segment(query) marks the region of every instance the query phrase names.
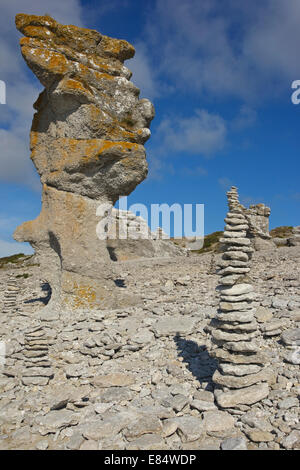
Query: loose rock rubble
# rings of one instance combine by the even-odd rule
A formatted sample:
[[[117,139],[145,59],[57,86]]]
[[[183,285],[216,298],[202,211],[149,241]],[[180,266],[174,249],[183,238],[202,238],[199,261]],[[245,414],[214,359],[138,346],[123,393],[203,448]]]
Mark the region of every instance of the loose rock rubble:
[[[106,310],[50,311],[45,306],[49,293],[44,284],[39,267],[20,264],[0,270],[0,282],[3,287],[0,296],[1,312],[7,283],[13,277],[20,288],[16,299],[18,310],[0,315],[0,340],[6,343],[6,361],[0,377],[0,449],[7,449],[213,449],[300,449],[299,404],[300,383],[298,338],[300,325],[300,247],[282,248],[253,253],[249,283],[256,295],[252,301],[256,322],[253,339],[268,359],[273,377],[269,385],[270,391],[267,397],[252,404],[240,404],[230,408],[221,408],[214,393],[218,386],[212,380],[219,363],[213,356],[216,345],[212,335],[228,332],[217,328],[214,324],[219,302],[216,293],[220,275],[210,273],[212,254],[133,261],[116,262],[118,273],[118,287],[133,295],[140,293],[142,304],[132,307]],[[257,368],[259,364],[239,364],[234,368],[248,367]],[[222,255],[215,254],[215,263],[223,263]],[[237,379],[250,377],[256,373],[232,377]],[[248,335],[247,329],[238,333]],[[28,277],[16,277],[27,273]]]
[[[17,309],[17,303],[16,301],[19,290],[18,284],[16,279],[12,277],[10,277],[7,282],[5,291],[4,296],[3,306],[2,310],[3,314],[7,314],[11,312],[15,312]]]
[[[246,236],[250,215],[267,218],[269,214],[263,207],[262,214],[254,208],[248,218],[240,211],[235,188],[229,193],[230,209],[222,242],[229,247],[223,255],[201,255],[162,257],[112,262],[105,242],[100,245],[94,229],[99,203],[115,203],[121,194],[129,194],[146,175],[147,169],[143,144],[150,135],[149,127],[155,111],[148,100],[139,100],[139,90],[129,82],[132,73],[122,64],[135,53],[133,47],[125,41],[109,38],[94,31],[59,24],[49,16],[39,17],[20,14],[16,19],[17,28],[26,36],[21,41],[23,57],[46,88],[37,101],[31,136],[32,157],[43,182],[43,211],[37,219],[17,228],[16,239],[30,241],[36,249],[41,266],[22,262],[0,269],[1,293],[0,342],[0,449],[135,450],[207,450],[300,449],[299,396],[300,248],[297,241],[291,246],[254,253]],[[213,269],[215,264],[220,267],[220,302],[215,293],[218,278]]]

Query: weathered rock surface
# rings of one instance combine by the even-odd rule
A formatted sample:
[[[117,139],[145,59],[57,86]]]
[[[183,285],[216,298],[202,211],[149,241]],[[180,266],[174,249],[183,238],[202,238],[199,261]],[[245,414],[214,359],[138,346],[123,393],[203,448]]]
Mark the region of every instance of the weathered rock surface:
[[[135,50],[128,42],[107,37],[96,31],[57,23],[52,17],[20,14],[16,16],[16,28],[25,36],[20,41],[22,56],[45,88],[34,105],[37,111],[34,116],[31,131],[31,158],[40,176],[43,185],[42,198],[42,211],[36,220],[25,223],[16,230],[15,237],[17,241],[29,241],[36,251],[42,272],[52,288],[51,307],[60,306],[78,308],[85,306],[113,307],[120,304],[113,280],[113,270],[106,239],[101,239],[101,223],[105,217],[105,210],[111,208],[120,197],[130,194],[147,175],[147,164],[143,145],[150,135],[149,126],[154,114],[153,106],[147,99],[139,99],[139,89],[130,82],[131,72],[123,65],[124,61],[133,57]],[[124,305],[131,304],[134,300],[120,294]]]
[[[53,315],[44,306],[49,296],[40,269],[33,262],[11,265],[0,270],[0,309],[5,302],[8,283],[16,287],[15,303],[0,319],[0,341],[5,343],[4,365],[0,374],[0,449],[106,449],[110,450],[149,449],[185,450],[212,449],[299,449],[299,347],[293,344],[294,333],[299,327],[300,247],[287,247],[265,252],[255,252],[252,258],[249,282],[256,294],[253,304],[262,307],[273,314],[263,323],[216,322],[218,326],[212,326],[218,305],[215,293],[218,277],[215,273],[207,275],[211,262],[211,254],[169,259],[165,258],[120,262],[120,289],[126,289],[130,295],[141,295],[144,305],[104,310],[94,309],[62,310]],[[251,336],[259,346],[261,359],[226,350],[218,346],[228,356],[218,364],[214,358],[216,336],[218,341],[230,341],[219,334],[231,334],[231,341],[246,341],[245,332]],[[233,386],[236,378],[248,385],[240,389],[226,387],[223,392],[213,380],[217,366],[222,377],[230,377]],[[251,375],[264,374],[267,362],[270,375],[265,375],[265,382],[251,385]],[[261,329],[267,322],[269,332],[281,325],[281,335],[267,336]],[[232,356],[238,360],[261,360],[263,364],[232,363]],[[37,351],[38,357],[29,357]]]

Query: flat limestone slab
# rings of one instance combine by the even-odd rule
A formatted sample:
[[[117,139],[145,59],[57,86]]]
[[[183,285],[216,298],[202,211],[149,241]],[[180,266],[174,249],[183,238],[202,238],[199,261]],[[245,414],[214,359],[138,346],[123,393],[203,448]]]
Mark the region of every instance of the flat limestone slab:
[[[254,289],[252,285],[251,284],[241,283],[230,287],[219,287],[218,289],[221,293],[223,295],[233,296],[238,295],[246,294],[252,292],[253,292]]]
[[[253,385],[243,389],[226,392],[222,392],[216,395],[216,400],[219,406],[223,408],[232,408],[238,405],[251,405],[260,401],[264,399],[268,396],[269,392],[269,387],[267,383],[261,383],[263,384]]]
[[[213,381],[218,384],[233,389],[237,389],[251,386],[260,382],[267,382],[269,383],[274,382],[274,373],[269,369],[263,369],[257,373],[238,377],[229,375],[225,375],[221,374],[217,369],[213,376]]]
[[[232,364],[264,364],[268,361],[266,357],[262,352],[251,354],[245,354],[231,353],[223,349],[217,349],[212,351],[213,354],[218,360]]]
[[[167,316],[157,321],[153,326],[154,335],[158,337],[161,336],[169,336],[173,335],[180,334],[184,335],[189,334],[192,332],[197,320],[193,318],[186,318],[183,316]]]

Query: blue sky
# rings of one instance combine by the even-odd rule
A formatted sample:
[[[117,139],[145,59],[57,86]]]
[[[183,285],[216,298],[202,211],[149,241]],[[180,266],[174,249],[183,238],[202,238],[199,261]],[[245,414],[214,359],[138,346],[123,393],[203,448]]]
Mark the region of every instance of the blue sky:
[[[0,193],[0,257],[22,251],[31,252],[29,245],[13,242],[12,234],[17,225],[38,215],[40,210],[40,188],[39,179],[29,157],[29,134],[33,113],[32,105],[42,88],[22,59],[18,43],[19,33],[15,30],[14,17],[16,13],[49,14],[62,23],[69,23],[96,29],[107,35],[128,40],[137,48],[135,58],[125,63],[133,72],[132,80],[141,90],[141,97],[149,98],[155,104],[156,116],[151,125],[152,136],[146,145],[150,176],[128,197],[129,204],[174,203],[201,203],[205,205],[205,233],[223,229],[223,220],[226,209],[225,192],[232,183],[239,187],[240,199],[245,205],[261,202],[271,206],[270,227],[300,224],[299,143],[300,105],[294,105],[291,100],[293,80],[300,80],[299,46],[300,42],[300,4],[298,0],[195,0],[63,0],[11,0],[1,3],[0,30],[0,80],[5,80],[7,87],[7,105],[0,105],[0,134],[1,156]]]

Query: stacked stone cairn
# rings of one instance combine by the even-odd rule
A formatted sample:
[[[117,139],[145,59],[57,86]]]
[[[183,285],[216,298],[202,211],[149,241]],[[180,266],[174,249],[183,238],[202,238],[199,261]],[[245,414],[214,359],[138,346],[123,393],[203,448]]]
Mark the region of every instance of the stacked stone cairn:
[[[213,380],[216,386],[215,391],[216,401],[221,408],[234,408],[245,405],[250,405],[267,397],[269,392],[268,383],[270,372],[265,368],[266,360],[257,343],[258,330],[256,321],[254,316],[255,310],[253,306],[254,295],[253,288],[249,281],[250,261],[253,250],[250,245],[250,241],[246,236],[248,225],[240,204],[236,187],[232,187],[227,193],[229,210],[225,219],[226,225],[223,238],[219,241],[225,245],[225,250],[222,256],[222,261],[218,264],[220,277],[218,289],[220,296],[219,309],[215,321],[216,328],[212,333],[212,339],[215,344],[214,355],[218,361],[218,367],[213,376]]]
[[[7,313],[5,314],[13,313],[18,310],[17,303],[17,297],[19,293],[20,288],[19,290],[18,282],[15,277],[11,276],[10,276],[8,281],[4,295],[2,311],[2,313]]]
[[[51,343],[48,338],[44,329],[40,324],[34,327],[29,329],[25,332],[24,338],[25,348],[23,353],[24,359],[22,378],[22,383],[25,385],[47,385],[49,381],[54,375],[48,355],[49,347]]]

